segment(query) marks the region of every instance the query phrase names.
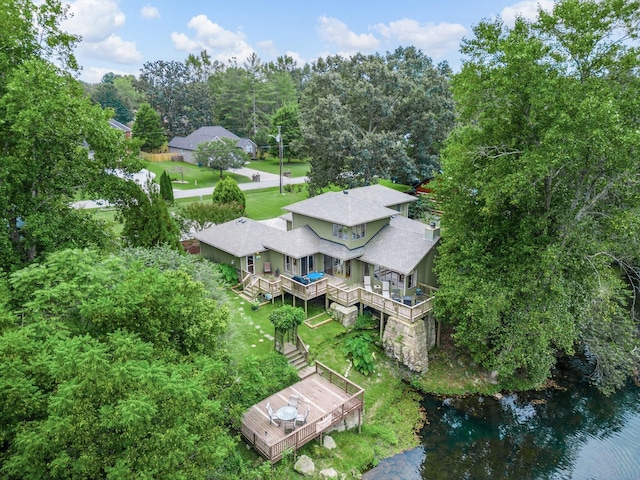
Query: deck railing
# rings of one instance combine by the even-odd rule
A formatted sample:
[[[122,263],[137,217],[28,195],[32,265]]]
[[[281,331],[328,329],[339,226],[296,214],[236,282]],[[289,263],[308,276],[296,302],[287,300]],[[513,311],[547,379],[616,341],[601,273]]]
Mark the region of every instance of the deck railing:
[[[417,300],[416,305],[406,305],[400,300],[396,300],[384,296],[380,293],[368,291],[359,286],[347,288],[336,285],[332,285],[326,277],[306,285],[296,281],[289,277],[282,275],[274,280],[261,277],[253,277],[248,273],[243,279],[242,283],[249,292],[258,287],[260,293],[269,293],[275,297],[285,291],[302,300],[310,300],[326,294],[329,299],[345,306],[350,306],[362,303],[386,314],[395,316],[407,322],[412,323],[424,317],[433,309],[433,293],[436,289],[426,285],[420,284],[424,293]]]
[[[241,430],[242,436],[260,452],[262,456],[274,463],[281,459],[287,450],[295,451],[311,441],[353,412],[358,410],[362,411],[364,404],[364,390],[341,375],[322,364],[316,361],[315,367],[318,374],[347,393],[349,397],[331,411],[314,421],[307,423],[284,436],[281,440],[270,445],[267,436],[269,431],[259,432],[255,431],[243,422]],[[361,417],[358,424],[360,428]]]

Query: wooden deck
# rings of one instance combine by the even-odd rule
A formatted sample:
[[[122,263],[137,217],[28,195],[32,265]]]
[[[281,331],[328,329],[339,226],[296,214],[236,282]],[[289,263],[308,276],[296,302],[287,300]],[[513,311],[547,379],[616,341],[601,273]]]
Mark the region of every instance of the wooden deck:
[[[350,306],[358,304],[371,307],[386,315],[391,315],[410,323],[422,319],[433,310],[433,296],[434,288],[423,284],[419,284],[426,294],[419,296],[412,296],[413,305],[405,305],[402,300],[384,297],[381,292],[373,292],[367,291],[361,286],[346,287],[342,282],[332,281],[333,277],[329,276],[307,285],[301,284],[282,274],[278,279],[269,279],[247,276],[243,282],[247,292],[253,292],[254,296],[260,293],[269,293],[273,297],[287,293],[292,294],[294,307],[297,299],[304,301],[305,314],[307,314],[307,301],[324,295],[328,306],[328,301],[334,301],[344,306]]]
[[[261,455],[272,463],[279,461],[287,449],[295,452],[304,445],[314,439],[353,412],[358,412],[358,426],[361,425],[364,400],[364,390],[332,370],[316,361],[315,372],[293,385],[265,399],[253,406],[243,415],[241,432],[244,439]],[[266,406],[269,402],[275,412],[281,407],[287,405],[291,395],[299,395],[298,411],[302,413],[308,404],[310,408],[306,423],[302,425],[297,425],[291,433],[285,433],[283,425],[270,424]]]

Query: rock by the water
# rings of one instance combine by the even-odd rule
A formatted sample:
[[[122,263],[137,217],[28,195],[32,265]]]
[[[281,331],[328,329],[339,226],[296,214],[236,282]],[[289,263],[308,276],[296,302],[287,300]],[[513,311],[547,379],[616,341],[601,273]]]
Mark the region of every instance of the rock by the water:
[[[296,462],[293,467],[295,471],[304,476],[307,477],[313,476],[315,469],[315,465],[311,458],[305,455],[301,455]]]
[[[328,449],[331,450],[336,448],[337,446],[334,440],[331,436],[327,435],[326,434],[323,438],[323,446]]]
[[[337,479],[338,477],[338,473],[335,469],[331,468],[327,469],[324,469],[319,472],[319,477],[322,479]]]

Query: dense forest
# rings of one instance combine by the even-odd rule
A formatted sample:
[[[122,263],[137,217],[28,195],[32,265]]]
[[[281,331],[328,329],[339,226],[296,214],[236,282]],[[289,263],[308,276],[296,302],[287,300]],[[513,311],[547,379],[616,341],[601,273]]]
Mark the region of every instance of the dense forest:
[[[146,62],[138,77],[107,74],[99,84],[81,84],[73,51],[79,39],[58,28],[67,11],[60,1],[2,3],[0,49],[0,209],[3,228],[0,239],[0,471],[3,477],[14,478],[269,478],[272,467],[251,465],[237,454],[234,427],[246,407],[294,380],[295,374],[280,355],[265,361],[233,358],[225,348],[234,329],[225,303],[223,274],[217,266],[180,253],[175,229],[162,196],[112,174],[115,169],[133,174],[143,166],[139,150],[161,150],[168,140],[207,125],[219,125],[254,140],[264,155],[278,155],[275,137],[280,126],[286,160],[305,159],[310,163],[309,192],[371,184],[382,178],[410,184],[431,177],[443,235],[436,267],[440,283],[435,305],[438,320],[453,327],[455,345],[509,388],[540,386],[551,376],[558,356],[580,354],[593,361],[592,383],[607,394],[623,385],[640,365],[640,339],[637,306],[640,265],[640,115],[640,2],[629,0],[561,0],[532,22],[519,18],[511,29],[498,20],[479,22],[460,48],[466,57],[458,74],[411,46],[376,55],[330,56],[302,66],[286,55],[266,64],[254,54],[241,63],[212,61],[205,51],[181,61]],[[117,206],[126,225],[120,239],[92,216],[69,205],[79,194],[104,198]],[[109,117],[132,126],[133,138],[129,140],[107,124]]]

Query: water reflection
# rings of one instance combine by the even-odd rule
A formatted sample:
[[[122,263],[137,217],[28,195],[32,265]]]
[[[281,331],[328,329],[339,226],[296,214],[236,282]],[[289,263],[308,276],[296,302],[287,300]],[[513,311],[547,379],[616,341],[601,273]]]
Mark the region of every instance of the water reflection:
[[[472,397],[461,399],[444,399],[425,397],[424,402],[429,422],[422,431],[423,446],[383,461],[362,478],[368,480],[411,479],[559,479],[636,480],[640,478],[640,389],[632,385],[610,397],[604,397],[581,383],[571,383],[564,389],[550,390],[531,394],[507,395],[499,399],[483,397]]]

